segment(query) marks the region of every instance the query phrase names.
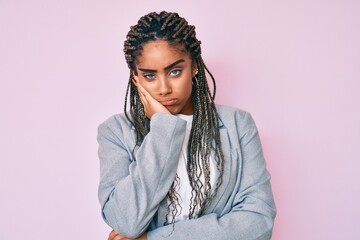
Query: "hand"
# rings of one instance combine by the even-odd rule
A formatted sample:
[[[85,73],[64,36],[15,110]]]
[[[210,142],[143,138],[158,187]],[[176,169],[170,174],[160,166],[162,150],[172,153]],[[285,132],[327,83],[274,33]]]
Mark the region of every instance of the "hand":
[[[150,119],[155,113],[160,112],[168,114],[170,114],[169,110],[151,96],[150,93],[145,90],[145,87],[144,89],[138,80],[137,82],[134,78],[133,82],[136,87],[137,87],[141,101],[144,106],[144,111],[146,116]]]
[[[147,240],[147,236],[146,233],[142,234],[140,237],[136,238],[129,238],[125,237],[118,233],[114,230],[112,230],[109,235],[108,240]]]

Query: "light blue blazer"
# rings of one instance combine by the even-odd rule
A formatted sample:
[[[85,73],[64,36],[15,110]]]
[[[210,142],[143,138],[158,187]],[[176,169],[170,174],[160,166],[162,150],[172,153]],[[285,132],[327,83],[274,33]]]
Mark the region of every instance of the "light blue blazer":
[[[191,239],[202,240],[237,240],[270,239],[276,211],[270,184],[270,175],[267,171],[257,129],[251,115],[244,111],[229,107],[217,105],[217,109],[220,117],[220,131],[222,147],[225,159],[223,181],[216,196],[206,210],[204,215],[195,219],[180,221],[175,223],[174,230],[172,225],[163,226],[167,212],[166,196],[174,180],[186,128],[186,121],[174,115],[158,113],[152,116],[150,126],[151,130],[145,138],[141,146],[134,149],[136,136],[134,129],[123,114],[113,115],[98,127],[98,135],[100,166],[99,198],[101,205],[103,218],[108,225],[116,231],[125,236],[134,238],[147,231],[147,239],[152,240],[187,240]]]

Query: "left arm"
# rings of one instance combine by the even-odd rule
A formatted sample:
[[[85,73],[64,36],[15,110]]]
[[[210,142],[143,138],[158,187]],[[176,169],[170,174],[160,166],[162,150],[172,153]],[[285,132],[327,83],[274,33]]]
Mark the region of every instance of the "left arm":
[[[174,230],[172,225],[161,227],[147,233],[148,240],[159,240],[164,239],[171,240],[194,239],[201,240],[222,239],[226,240],[230,239],[235,240],[267,240],[271,238],[273,223],[276,214],[276,210],[270,184],[270,175],[267,170],[261,147],[259,136],[254,122],[249,113],[243,117],[237,116],[239,121],[241,121],[239,133],[242,162],[241,172],[237,173],[241,175],[239,188],[234,190],[236,194],[232,202],[232,207],[230,212],[220,217],[214,213],[202,216],[196,219],[181,221],[175,223]]]

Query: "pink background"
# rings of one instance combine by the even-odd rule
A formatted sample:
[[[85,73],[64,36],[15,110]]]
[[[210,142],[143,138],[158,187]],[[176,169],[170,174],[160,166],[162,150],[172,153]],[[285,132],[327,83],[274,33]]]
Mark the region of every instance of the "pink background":
[[[139,17],[150,11],[167,10],[177,11],[192,24],[196,25],[198,38],[202,40],[203,57],[218,81],[217,102],[249,110],[257,122],[264,148],[278,210],[273,236],[274,240],[360,239],[360,106],[360,2],[355,0],[301,1],[276,0],[272,1],[114,1],[0,0],[0,149],[0,239],[9,240],[18,239],[37,240],[84,239],[91,240],[106,239],[109,229],[101,219],[97,197],[98,167],[96,133],[98,124],[114,113],[122,111],[128,70],[123,57],[122,46],[126,33]]]

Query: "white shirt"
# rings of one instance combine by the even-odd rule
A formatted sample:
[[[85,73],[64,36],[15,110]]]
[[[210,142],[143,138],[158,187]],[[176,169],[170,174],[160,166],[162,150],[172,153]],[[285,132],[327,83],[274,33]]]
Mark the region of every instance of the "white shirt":
[[[192,188],[191,188],[186,168],[187,164],[187,148],[190,136],[191,129],[192,125],[193,115],[189,115],[178,114],[175,115],[187,121],[185,136],[182,147],[177,169],[177,175],[179,178],[179,186],[175,189],[180,196],[180,200],[179,202],[182,209],[179,215],[175,216],[175,221],[185,220],[189,218],[189,213],[191,194]],[[210,182],[211,186],[214,186],[217,175],[213,160],[211,157],[210,162]],[[168,218],[169,223],[172,219],[171,214]],[[202,175],[201,181],[204,182],[204,175]]]

